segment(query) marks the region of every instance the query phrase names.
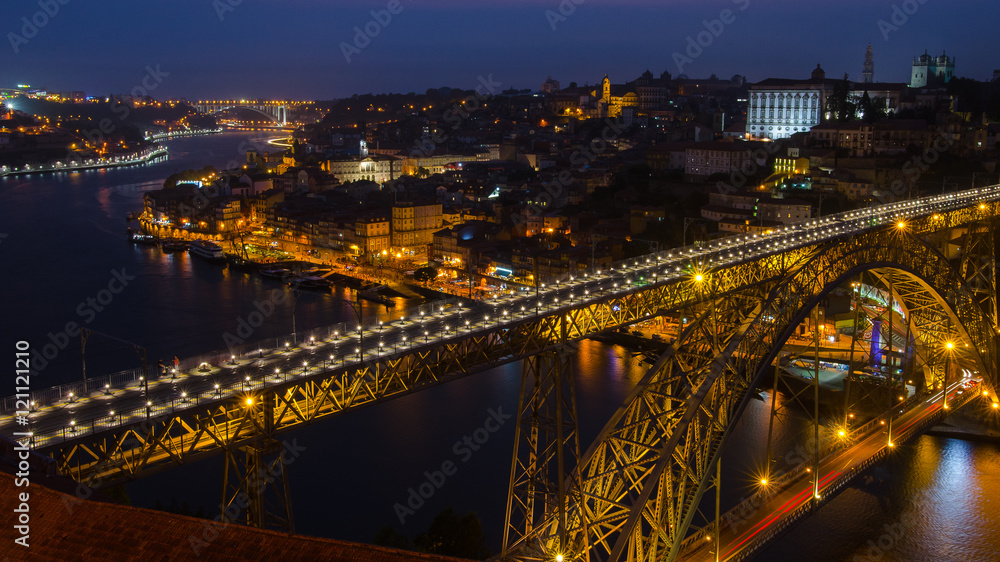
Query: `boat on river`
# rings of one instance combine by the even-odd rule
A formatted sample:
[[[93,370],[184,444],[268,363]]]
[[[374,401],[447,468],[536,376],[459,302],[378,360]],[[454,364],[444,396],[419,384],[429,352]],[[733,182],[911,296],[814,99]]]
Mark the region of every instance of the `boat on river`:
[[[202,240],[196,240],[190,243],[188,251],[192,255],[211,261],[221,262],[226,260],[222,247],[212,241]]]
[[[183,252],[188,250],[189,244],[183,240],[175,239],[163,239],[160,244],[161,251],[165,253]]]

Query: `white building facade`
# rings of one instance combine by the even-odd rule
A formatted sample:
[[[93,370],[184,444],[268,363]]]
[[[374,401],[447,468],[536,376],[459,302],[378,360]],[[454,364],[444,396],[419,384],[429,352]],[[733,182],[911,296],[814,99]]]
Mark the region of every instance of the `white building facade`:
[[[818,64],[809,80],[777,79],[771,78],[750,86],[747,120],[747,137],[753,139],[783,139],[800,132],[806,132],[822,121],[828,95],[833,91],[836,81],[826,79],[824,70]]]
[[[365,180],[372,181],[379,184],[383,184],[399,177],[402,173],[403,161],[397,158],[386,156],[370,156],[362,158],[355,158],[331,160],[326,161],[320,168],[333,175],[343,183]]]
[[[827,92],[822,89],[795,87],[754,87],[750,93],[747,126],[747,134],[752,138],[784,139],[798,132],[806,132],[821,122],[826,99]]]

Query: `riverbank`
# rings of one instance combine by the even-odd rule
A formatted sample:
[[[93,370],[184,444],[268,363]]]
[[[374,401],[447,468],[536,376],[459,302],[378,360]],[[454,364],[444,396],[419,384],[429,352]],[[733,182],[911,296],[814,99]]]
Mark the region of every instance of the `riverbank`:
[[[64,163],[60,160],[54,164],[34,167],[27,165],[24,170],[9,170],[0,167],[0,176],[14,176],[30,174],[41,174],[53,172],[68,172],[122,167],[148,163],[162,157],[166,158],[169,152],[164,146],[157,145],[133,156],[122,159],[116,157],[112,159],[103,158],[96,160],[86,160],[81,163],[74,162]]]

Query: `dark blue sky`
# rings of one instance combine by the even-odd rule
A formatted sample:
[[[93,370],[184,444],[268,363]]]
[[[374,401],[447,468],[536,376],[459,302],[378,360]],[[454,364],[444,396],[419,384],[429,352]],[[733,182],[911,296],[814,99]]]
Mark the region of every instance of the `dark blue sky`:
[[[1000,19],[999,3],[986,0],[839,0],[833,3],[804,0],[576,0],[575,11],[553,29],[545,11],[559,12],[560,0],[399,0],[402,9],[348,64],[339,45],[354,42],[354,26],[363,27],[372,20],[371,10],[385,10],[390,0],[68,0],[52,18],[38,16],[39,0],[5,0],[2,30],[7,39],[0,48],[0,88],[26,82],[56,91],[82,89],[92,94],[127,93],[142,82],[148,65],[168,74],[151,94],[157,97],[284,97],[296,99],[326,99],[370,92],[420,92],[439,85],[473,89],[479,75],[490,75],[504,87],[537,88],[549,74],[565,86],[571,81],[595,83],[607,72],[615,83],[634,78],[644,70],[678,72],[672,53],[686,51],[687,40],[705,29],[702,21],[718,18],[723,9],[732,9],[735,18],[683,71],[691,77],[746,75],[752,82],[769,77],[805,78],[819,62],[829,75],[859,78],[867,42],[874,45],[877,81],[908,81],[911,58],[927,49],[934,55],[944,50],[957,58],[957,75],[987,80],[1000,65],[1000,37],[994,28]],[[894,5],[918,9],[885,40],[878,20],[891,21]],[[26,43],[9,34],[22,34],[23,17],[46,22]]]

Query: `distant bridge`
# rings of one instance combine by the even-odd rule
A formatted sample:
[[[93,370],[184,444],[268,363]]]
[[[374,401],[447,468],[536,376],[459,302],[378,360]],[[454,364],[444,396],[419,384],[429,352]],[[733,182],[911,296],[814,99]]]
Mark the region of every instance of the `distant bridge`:
[[[288,112],[288,102],[263,100],[211,100],[209,101],[198,101],[194,106],[197,111],[207,114],[212,114],[231,109],[251,110],[271,119],[277,124],[283,126],[287,124]]]

